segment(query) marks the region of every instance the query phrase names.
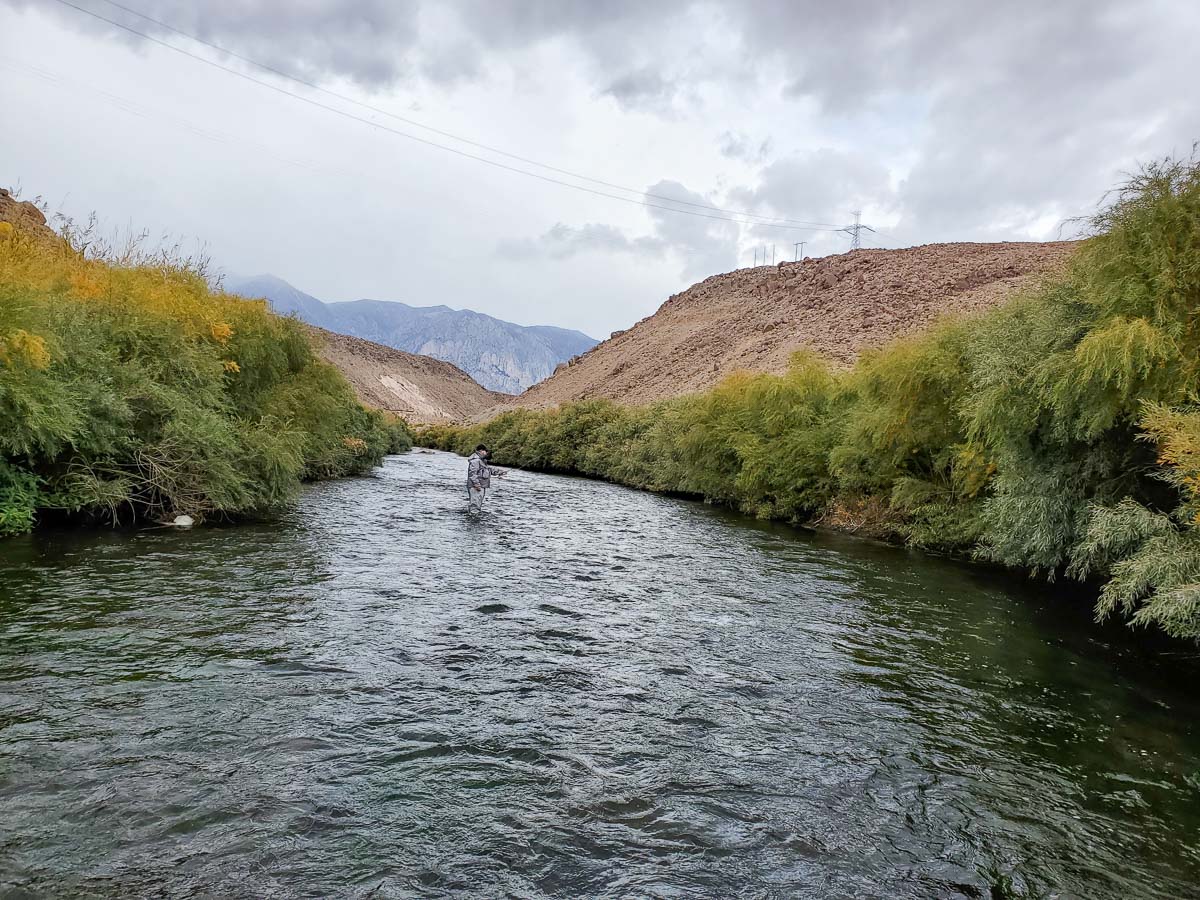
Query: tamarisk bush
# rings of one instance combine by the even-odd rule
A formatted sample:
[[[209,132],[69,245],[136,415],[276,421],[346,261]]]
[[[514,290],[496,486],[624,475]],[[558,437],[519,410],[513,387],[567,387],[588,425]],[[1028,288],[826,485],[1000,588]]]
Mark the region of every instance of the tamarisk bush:
[[[592,400],[545,412],[514,411],[477,427],[424,430],[417,442],[464,453],[481,441],[492,447],[498,462],[548,471],[576,472],[642,488],[694,495],[765,517],[846,527],[924,547],[978,557],[1043,575],[1094,580],[1100,585],[1097,616],[1119,614],[1140,625],[1155,625],[1177,636],[1200,638],[1200,170],[1196,162],[1167,159],[1142,168],[1098,212],[1066,271],[982,315],[951,320],[863,355],[850,371],[836,371],[802,353],[784,375],[736,374],[708,392],[634,409]]]
[[[202,262],[170,253],[140,253],[132,245],[116,253],[68,226],[60,237],[7,224],[0,232],[0,536],[28,531],[39,518],[57,515],[92,521],[127,522],[168,518],[182,512],[196,517],[258,515],[278,508],[294,495],[300,480],[361,473],[376,465],[386,451],[407,447],[408,429],[362,407],[340,373],[316,357],[301,323],[271,314],[266,305],[213,290],[204,277]]]

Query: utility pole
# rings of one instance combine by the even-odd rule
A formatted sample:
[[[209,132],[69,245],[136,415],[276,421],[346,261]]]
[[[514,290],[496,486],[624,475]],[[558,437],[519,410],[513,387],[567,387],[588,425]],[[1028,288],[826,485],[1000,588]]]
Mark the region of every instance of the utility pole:
[[[799,261],[803,259],[803,248],[807,242],[806,241],[794,242],[794,261]]]
[[[840,230],[849,234],[852,240],[851,249],[854,250],[860,249],[861,245],[861,232],[864,231],[875,233],[876,230],[867,225],[861,224],[861,211],[854,211],[854,224]]]
[[[771,250],[771,264],[775,266],[776,246],[773,243]]]

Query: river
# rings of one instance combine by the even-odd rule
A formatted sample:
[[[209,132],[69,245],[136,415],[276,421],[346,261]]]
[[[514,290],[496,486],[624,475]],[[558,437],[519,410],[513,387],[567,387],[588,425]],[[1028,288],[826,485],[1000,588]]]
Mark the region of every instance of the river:
[[[0,543],[0,889],[1,896],[1001,897],[1194,897],[1200,878],[1200,667],[1177,647],[1151,652],[1120,629],[1091,627],[1084,596],[909,551],[755,522],[700,504],[585,480],[518,472],[499,482],[479,520],[464,513],[463,459],[420,451],[388,459],[375,476],[310,486],[292,511],[273,523],[180,530],[50,531]]]

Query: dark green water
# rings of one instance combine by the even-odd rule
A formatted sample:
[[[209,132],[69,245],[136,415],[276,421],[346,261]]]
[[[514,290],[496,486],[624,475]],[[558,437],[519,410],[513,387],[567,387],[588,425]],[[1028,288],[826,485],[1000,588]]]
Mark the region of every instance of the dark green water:
[[[1007,878],[1017,894],[1086,898],[1196,896],[1200,873],[1200,664],[1143,650],[1119,629],[1092,629],[1083,598],[905,551],[763,526],[698,505],[576,479],[513,472],[491,499],[481,522],[463,514],[463,461],[438,453],[392,458],[376,477],[312,487],[295,511],[273,525],[181,531],[50,533],[0,544],[0,895],[18,896],[986,897]]]

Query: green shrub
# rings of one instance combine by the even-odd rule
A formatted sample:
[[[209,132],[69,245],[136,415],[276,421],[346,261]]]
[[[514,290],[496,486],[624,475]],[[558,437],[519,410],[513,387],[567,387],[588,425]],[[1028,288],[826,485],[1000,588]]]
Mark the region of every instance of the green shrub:
[[[387,444],[386,453],[391,454],[400,454],[408,452],[414,445],[414,434],[408,423],[403,419],[389,414],[384,416],[384,426],[387,437]]]
[[[38,479],[34,474],[0,458],[0,537],[24,533],[32,528],[39,493],[38,488]]]
[[[82,251],[65,239],[49,239],[17,228],[0,239],[0,533],[16,533],[32,527],[38,510],[57,510],[88,520],[126,521],[166,518],[182,512],[197,516],[262,514],[290,501],[301,479],[354,474],[370,469],[396,440],[379,414],[362,408],[342,375],[315,357],[302,324],[270,314],[265,304],[213,291],[197,269],[159,257],[110,261]]]
[[[1093,237],[1082,243],[1067,272],[980,316],[949,322],[864,355],[850,372],[835,373],[813,358],[799,356],[785,375],[737,375],[705,393],[631,410],[595,400],[545,412],[517,410],[470,429],[443,427],[418,434],[424,444],[463,453],[481,441],[491,446],[498,462],[537,469],[578,472],[638,487],[696,495],[761,516],[791,520],[837,516],[837,509],[865,511],[884,522],[881,529],[922,547],[973,554],[1037,572],[1097,580],[1102,586],[1097,616],[1120,612],[1138,624],[1154,624],[1178,636],[1200,637],[1200,235],[1200,169],[1195,162],[1166,161],[1145,167],[1093,218]]]

